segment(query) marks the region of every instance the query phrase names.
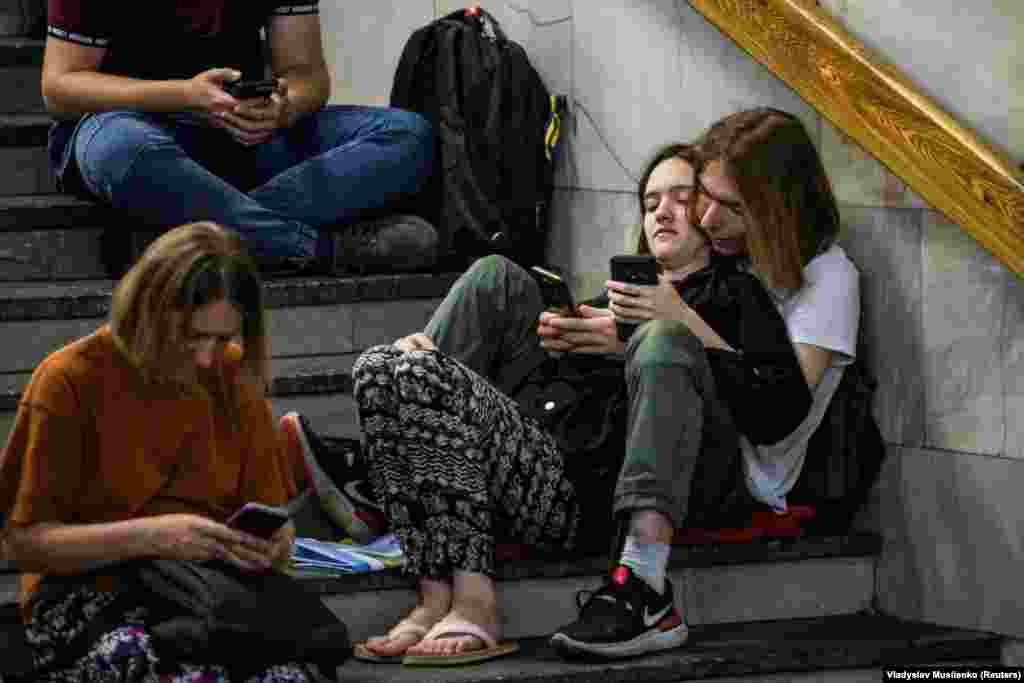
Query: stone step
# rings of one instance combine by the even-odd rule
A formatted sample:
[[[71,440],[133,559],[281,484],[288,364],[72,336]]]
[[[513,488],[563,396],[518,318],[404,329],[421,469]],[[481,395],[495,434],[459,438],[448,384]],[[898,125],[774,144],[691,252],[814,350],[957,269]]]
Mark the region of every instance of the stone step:
[[[11,65],[0,65],[0,87],[4,89],[5,95],[0,106],[0,113],[41,113],[45,111],[45,104],[41,91],[41,72],[39,66],[21,63]]]
[[[135,227],[103,205],[62,194],[54,194],[49,171],[40,171],[45,165],[45,159],[39,167],[26,166],[14,182],[24,194],[0,196],[0,282],[60,281],[111,277],[105,265],[104,236],[121,235],[141,245],[154,236],[154,232],[131,232]],[[31,148],[0,148],[0,158],[30,157],[36,152]],[[32,194],[33,189],[49,189],[50,193]],[[45,150],[40,148],[39,152],[45,157]]]
[[[669,575],[677,590],[676,601],[690,625],[817,617],[858,612],[870,608],[874,591],[875,558],[880,550],[880,539],[872,534],[854,534],[847,537],[826,537],[764,540],[752,543],[716,546],[677,546],[672,553]],[[581,590],[594,590],[600,586],[609,563],[604,556],[576,560],[552,561],[531,560],[503,563],[496,574],[502,633],[511,638],[538,637],[548,634],[576,617],[575,594]],[[414,584],[395,570],[333,579],[306,579],[323,594],[326,604],[349,623],[355,641],[386,631],[416,604]]]
[[[46,144],[52,119],[49,115],[41,113],[17,113],[13,114],[0,114],[0,176],[6,179],[0,189],[0,196],[51,194],[56,192],[56,183],[50,168]]]
[[[43,195],[24,195],[4,197],[0,198],[0,233],[9,233],[13,234],[62,229],[71,230],[102,228],[109,225],[120,226],[110,209],[97,203],[62,194],[45,194]]]
[[[309,418],[319,433],[334,436],[360,437],[356,405],[351,395],[351,368],[359,353],[327,356],[271,359],[272,385],[271,406],[275,421],[287,412],[297,411]],[[20,391],[31,375],[27,372],[0,376],[0,446],[5,443],[14,422]]]
[[[337,367],[339,357],[349,364],[353,355],[375,344],[388,343],[400,336],[422,328],[459,273],[412,273],[353,277],[311,277],[271,280],[264,283],[272,355],[275,360],[275,393],[280,395],[345,390],[343,374]],[[110,295],[115,283],[109,279],[66,283],[0,283],[0,330],[6,352],[0,359],[0,410],[10,410],[34,367],[50,352],[95,330],[109,313]]]
[[[47,11],[47,3],[36,0],[19,0],[15,2],[7,1],[0,8],[0,35],[13,37],[28,36],[42,36],[45,32],[45,27]]]
[[[819,573],[818,583],[845,579],[816,558],[879,552],[880,538],[869,534],[855,534],[847,537],[811,539],[732,546],[677,546],[673,552],[674,580],[682,574],[695,586],[684,591],[688,599],[695,593],[707,603],[749,601],[745,609],[690,609],[690,637],[686,645],[670,652],[614,662],[562,659],[546,643],[550,630],[530,636],[516,635],[517,625],[532,621],[536,629],[555,620],[537,617],[552,610],[572,619],[573,573],[599,572],[604,563],[598,558],[559,563],[513,562],[500,569],[498,587],[504,615],[503,637],[518,639],[521,650],[513,655],[474,666],[451,668],[414,668],[349,661],[337,670],[338,682],[451,682],[564,683],[659,681],[666,683],[709,678],[721,681],[760,681],[764,683],[848,683],[883,680],[882,669],[915,666],[998,666],[1004,641],[997,635],[906,621],[877,613],[868,607],[830,614],[824,603],[801,610],[799,605],[764,608],[767,603],[793,601],[791,580],[780,579],[771,568],[791,569],[805,563]],[[355,642],[392,624],[378,614],[383,609],[391,619],[390,603],[381,599],[382,587],[403,581],[390,572],[344,578],[350,589],[361,591],[371,598],[361,605],[335,606],[337,594],[324,595],[348,625]],[[0,603],[14,600],[16,575],[0,575]],[[820,612],[811,616],[749,617],[752,613],[781,613]],[[821,587],[822,593],[850,590],[843,582]],[[537,580],[558,581],[546,591],[536,589]],[[768,572],[759,580],[759,570]],[[336,591],[340,586],[323,586]]]
[[[21,37],[0,37],[0,68],[21,67],[41,67],[43,60],[45,41],[41,39]]]
[[[398,302],[442,297],[460,274],[456,272],[432,273],[365,274],[361,276],[316,276],[266,279],[263,284],[264,303],[267,309],[317,307],[362,303]],[[25,282],[0,284],[0,323],[56,321],[103,318],[109,314],[110,297],[116,282],[108,279],[57,283]]]
[[[18,113],[16,114],[0,114],[0,148],[45,148],[47,144],[48,134],[52,119],[47,113]]]
[[[718,683],[759,682],[764,683],[865,683],[883,680],[884,667],[973,665],[993,667],[999,664],[1001,640],[994,635],[906,621],[875,613],[749,623],[731,623],[693,627],[688,644],[675,650],[634,659],[609,662],[562,659],[543,638],[523,640],[517,653],[472,667],[430,668],[378,665],[352,660],[337,669],[338,683],[618,683],[673,683],[678,681],[713,679]]]
[[[0,38],[0,86],[6,94],[0,107],[0,113],[41,113],[46,110],[41,93],[41,66],[43,58],[44,40],[13,37]]]
[[[862,612],[871,608],[875,560],[882,546],[878,535],[859,531],[846,536],[761,540],[751,543],[723,545],[680,545],[673,548],[668,575],[676,588],[676,603],[691,626],[791,619],[808,619]],[[597,556],[562,560],[522,560],[501,562],[496,574],[502,634],[509,638],[544,637],[576,617],[575,592],[598,588],[608,567],[608,558]],[[348,624],[354,642],[385,631],[415,605],[414,581],[394,570],[330,578],[300,578],[313,590],[319,592],[326,604]],[[16,574],[10,573],[0,577],[0,597],[11,600],[16,592]],[[299,523],[299,534],[304,535],[304,525]]]
[[[290,399],[297,397],[310,398],[325,395],[347,395],[351,390],[351,368],[359,352],[321,356],[278,358],[271,359],[272,393],[273,398]],[[0,374],[0,413],[15,410],[22,390],[32,376],[30,371]]]
[[[670,560],[669,575],[676,588],[676,602],[689,624],[694,625],[819,617],[855,613],[871,608],[874,592],[875,561],[881,550],[881,538],[873,532],[853,532],[844,536],[761,539],[751,543],[675,546]],[[609,566],[604,555],[569,559],[531,558],[501,562],[496,574],[502,634],[512,639],[545,636],[574,618],[577,591],[598,589]],[[415,583],[396,569],[376,573],[332,577],[302,576],[311,589],[321,593],[326,604],[349,624],[354,641],[385,632],[416,604]],[[299,535],[330,539],[343,535],[329,523],[314,500],[296,510],[296,524]],[[312,427],[320,432],[327,423],[314,418]]]

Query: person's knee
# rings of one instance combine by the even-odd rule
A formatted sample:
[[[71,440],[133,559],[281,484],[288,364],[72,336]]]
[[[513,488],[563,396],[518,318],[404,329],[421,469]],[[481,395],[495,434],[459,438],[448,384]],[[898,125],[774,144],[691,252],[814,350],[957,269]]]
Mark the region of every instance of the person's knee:
[[[491,254],[476,259],[467,271],[476,277],[495,280],[499,280],[507,278],[512,273],[518,270],[523,270],[520,266],[506,257],[498,254]]]
[[[175,138],[141,114],[117,111],[98,114],[84,122],[76,137],[75,146],[75,160],[83,178],[94,192],[109,197],[144,156],[151,150],[176,145]]]
[[[432,150],[433,148],[433,129],[432,125],[428,119],[418,113],[404,110],[396,110],[399,123],[403,127],[422,144]]]
[[[357,358],[353,365],[352,376],[356,388],[368,382],[377,382],[381,376],[391,373],[391,359],[402,353],[392,345],[379,345],[367,349]]]
[[[533,279],[524,268],[507,257],[496,254],[491,254],[477,259],[467,270],[465,275],[467,279],[474,287],[490,291],[496,294],[517,291],[528,283],[534,283]]]
[[[691,365],[700,361],[703,357],[703,346],[701,342],[685,324],[677,321],[661,320],[653,320],[641,325],[631,337],[626,346],[626,358],[627,372],[635,371],[646,368],[665,366]]]

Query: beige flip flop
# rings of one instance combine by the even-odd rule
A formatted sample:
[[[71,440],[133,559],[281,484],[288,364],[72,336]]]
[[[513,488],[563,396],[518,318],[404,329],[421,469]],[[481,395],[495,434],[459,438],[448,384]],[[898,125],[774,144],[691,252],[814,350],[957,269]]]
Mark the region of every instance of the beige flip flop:
[[[469,635],[477,638],[485,644],[484,648],[458,654],[448,655],[406,655],[400,659],[403,665],[412,666],[452,666],[478,663],[515,652],[519,649],[518,644],[512,641],[498,642],[478,625],[461,619],[450,619],[446,617],[427,632],[420,641],[434,640]]]
[[[356,643],[353,647],[353,657],[360,660],[375,663],[392,663],[397,664],[402,663],[405,652],[393,655],[378,655],[367,648],[365,643]],[[418,624],[404,621],[398,624],[387,633],[386,638],[395,639],[405,635],[419,636],[419,640],[411,643],[410,647],[424,638],[428,633],[428,628]]]

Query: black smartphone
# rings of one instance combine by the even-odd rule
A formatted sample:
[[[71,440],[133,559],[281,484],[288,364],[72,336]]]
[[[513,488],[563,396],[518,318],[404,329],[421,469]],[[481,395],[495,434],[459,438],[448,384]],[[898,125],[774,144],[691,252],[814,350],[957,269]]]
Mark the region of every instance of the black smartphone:
[[[245,504],[228,519],[227,525],[231,527],[262,538],[268,539],[291,518],[288,510],[259,503],[251,502]]]
[[[240,80],[224,84],[224,90],[233,97],[240,100],[259,98],[269,98],[276,90],[278,86],[278,79],[267,79],[263,80]]]
[[[611,258],[610,263],[611,279],[620,282],[647,285],[656,285],[658,281],[657,261],[653,255],[616,255]],[[636,329],[639,324],[616,321],[617,336],[620,341],[626,342]]]
[[[531,270],[540,287],[546,310],[552,311],[564,316],[576,317],[577,313],[571,291],[563,276],[551,269],[539,266],[533,266]]]

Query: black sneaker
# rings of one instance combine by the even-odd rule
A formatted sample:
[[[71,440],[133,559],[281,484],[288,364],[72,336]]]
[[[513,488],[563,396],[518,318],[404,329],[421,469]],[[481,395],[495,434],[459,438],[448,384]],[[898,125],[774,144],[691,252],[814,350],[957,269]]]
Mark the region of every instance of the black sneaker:
[[[331,271],[335,274],[367,273],[384,271],[397,272],[422,270],[434,267],[438,263],[439,235],[435,227],[421,217],[409,214],[396,214],[358,222],[339,229],[333,233],[333,260]]]
[[[577,595],[577,604],[580,611],[579,618],[553,635],[550,642],[561,653],[567,655],[593,655],[609,658],[629,657],[681,646],[688,638],[688,628],[681,618],[674,604],[672,585],[666,580],[665,592],[661,596],[644,581],[636,577],[628,567],[620,566],[612,572],[606,585],[596,592],[580,591]]]
[[[300,450],[307,479],[317,495],[322,510],[337,525],[345,530],[357,543],[366,544],[386,531],[386,518],[374,495],[368,479],[368,470],[362,454],[361,443],[355,439],[319,437],[310,429],[305,417],[296,412],[291,412],[281,417],[278,430],[284,434],[290,451]],[[296,456],[289,453],[289,459],[293,460]]]

